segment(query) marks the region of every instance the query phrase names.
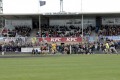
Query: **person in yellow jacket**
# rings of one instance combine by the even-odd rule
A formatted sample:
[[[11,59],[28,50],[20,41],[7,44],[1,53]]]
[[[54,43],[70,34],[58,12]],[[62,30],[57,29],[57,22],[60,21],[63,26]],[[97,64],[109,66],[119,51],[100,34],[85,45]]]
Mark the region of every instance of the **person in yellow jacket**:
[[[51,45],[52,47],[52,53],[55,54],[57,45],[54,41]]]
[[[105,45],[106,49],[106,53],[110,52],[109,51],[109,49],[110,47],[108,42],[106,42]]]

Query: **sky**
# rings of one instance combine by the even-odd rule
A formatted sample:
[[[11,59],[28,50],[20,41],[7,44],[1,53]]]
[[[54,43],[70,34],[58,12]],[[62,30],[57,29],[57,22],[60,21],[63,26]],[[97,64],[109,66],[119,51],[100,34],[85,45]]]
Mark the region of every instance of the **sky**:
[[[42,1],[46,1],[46,5],[40,7],[39,4],[39,0],[3,0],[3,13],[8,14],[13,13],[17,14],[16,13],[20,14],[18,13],[44,13],[55,12],[59,12],[60,10],[60,0],[44,0]],[[63,0],[63,11],[68,12],[81,12],[88,13],[109,12],[120,12],[120,0]],[[82,5],[81,4],[82,1]],[[80,7],[82,6],[82,8]]]

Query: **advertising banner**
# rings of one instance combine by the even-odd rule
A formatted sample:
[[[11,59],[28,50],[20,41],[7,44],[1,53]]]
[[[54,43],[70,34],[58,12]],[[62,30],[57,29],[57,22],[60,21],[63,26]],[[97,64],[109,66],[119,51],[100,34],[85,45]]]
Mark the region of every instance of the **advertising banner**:
[[[105,37],[111,40],[120,40],[120,36],[107,36]]]
[[[50,38],[39,38],[39,41],[42,42],[82,42],[82,38],[80,37],[58,37],[52,38],[54,37]]]

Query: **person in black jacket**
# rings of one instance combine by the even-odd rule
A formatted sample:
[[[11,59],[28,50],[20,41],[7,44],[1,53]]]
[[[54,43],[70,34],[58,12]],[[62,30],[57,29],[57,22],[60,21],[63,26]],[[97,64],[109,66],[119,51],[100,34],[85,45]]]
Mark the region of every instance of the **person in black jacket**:
[[[32,54],[36,54],[34,53],[36,52],[34,48],[33,47]]]

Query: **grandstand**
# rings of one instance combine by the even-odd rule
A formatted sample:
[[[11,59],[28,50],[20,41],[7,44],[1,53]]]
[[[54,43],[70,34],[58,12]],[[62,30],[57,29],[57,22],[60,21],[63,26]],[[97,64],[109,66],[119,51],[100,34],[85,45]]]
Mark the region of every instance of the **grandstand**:
[[[82,29],[81,24],[82,26],[81,18],[81,14],[79,13],[53,13],[49,14],[48,13],[44,14],[0,14],[0,16],[4,18],[4,27],[8,29],[8,33],[9,32],[10,32],[9,30],[13,30],[14,33],[15,27],[30,27],[30,29],[32,29],[29,33],[28,37],[34,36],[34,37],[38,36],[37,37],[41,36],[43,37],[47,36],[52,37],[76,37],[81,36],[82,32],[81,31]],[[104,29],[105,27],[106,26],[114,26],[114,28],[118,27],[120,23],[119,22],[120,19],[119,18],[120,15],[117,13],[88,13],[84,13],[84,22],[83,24],[84,34],[88,34],[90,35],[92,31],[101,33],[102,25]],[[113,34],[106,33],[107,37],[108,36]],[[40,36],[37,32],[41,33],[41,35]],[[39,15],[41,16],[39,22]],[[55,32],[56,30],[56,33],[51,33],[54,32]],[[14,37],[16,36],[12,36],[10,37]],[[48,27],[49,29],[49,30],[47,29]],[[115,33],[118,34],[120,33]],[[26,23],[25,21],[26,19]],[[39,32],[40,31],[42,32]],[[77,33],[74,33],[75,32]],[[49,34],[50,33],[52,34]]]
[[[16,45],[21,44],[20,46],[28,46],[32,47],[37,45],[38,46],[42,45],[40,44],[48,43],[57,42],[59,45],[63,43],[70,44],[74,44],[84,42],[99,42],[104,36],[104,39],[109,38],[107,39],[115,40],[119,41],[119,34],[120,19],[120,15],[117,13],[82,13],[84,14],[78,13],[69,13],[63,12],[65,13],[55,13],[37,14],[0,14],[0,17],[3,18],[3,26],[1,29],[1,34],[4,38],[6,42],[8,42],[12,41],[16,43],[14,39],[14,36],[16,40],[18,37],[22,37],[23,43],[19,42]],[[82,14],[84,16],[83,21],[83,23],[81,18]],[[28,42],[24,45],[23,45],[25,41],[26,42]],[[82,31],[83,30],[83,37],[82,35]],[[82,27],[82,23],[83,25],[83,28]],[[111,35],[112,37],[112,38],[110,37]],[[34,38],[35,37],[37,38]]]

